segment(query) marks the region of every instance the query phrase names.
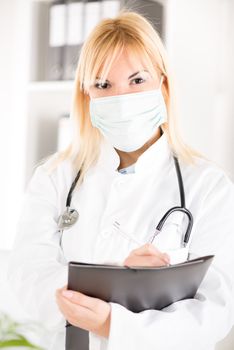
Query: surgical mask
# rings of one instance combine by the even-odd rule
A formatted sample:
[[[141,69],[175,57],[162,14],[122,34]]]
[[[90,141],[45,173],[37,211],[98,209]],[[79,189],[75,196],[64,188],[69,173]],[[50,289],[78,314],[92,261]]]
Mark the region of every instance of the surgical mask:
[[[106,137],[116,149],[128,152],[134,151],[140,148],[153,136],[157,129],[163,122],[167,121],[167,112],[165,102],[161,91],[162,77],[160,83],[160,87],[157,89],[134,93],[119,95],[90,99],[90,112],[91,122],[93,126],[98,128],[105,138]]]

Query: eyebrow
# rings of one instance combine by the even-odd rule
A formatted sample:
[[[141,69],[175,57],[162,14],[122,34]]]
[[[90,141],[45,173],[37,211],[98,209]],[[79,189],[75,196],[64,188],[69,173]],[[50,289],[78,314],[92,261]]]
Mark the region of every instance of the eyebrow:
[[[128,77],[128,80],[132,78],[142,72],[148,72],[148,71],[144,69],[139,71],[138,71],[132,74]],[[104,81],[109,82],[111,82],[107,79]],[[100,77],[96,77],[96,79],[100,79]]]

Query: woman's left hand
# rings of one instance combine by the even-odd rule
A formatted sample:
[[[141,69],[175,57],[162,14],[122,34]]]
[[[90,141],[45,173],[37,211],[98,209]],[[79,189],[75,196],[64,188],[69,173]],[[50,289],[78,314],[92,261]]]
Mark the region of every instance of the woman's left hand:
[[[72,295],[69,297],[62,294],[67,291],[67,285],[60,289],[57,289],[56,294],[56,300],[59,308],[62,313],[67,321],[71,324],[91,332],[95,333],[100,336],[108,338],[109,334],[111,308],[110,304],[100,299],[91,297],[76,291],[68,291]]]

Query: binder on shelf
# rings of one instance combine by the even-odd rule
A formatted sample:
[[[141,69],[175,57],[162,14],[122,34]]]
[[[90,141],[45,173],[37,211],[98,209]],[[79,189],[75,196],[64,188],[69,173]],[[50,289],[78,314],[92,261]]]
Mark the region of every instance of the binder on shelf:
[[[120,0],[102,0],[101,5],[101,18],[114,17],[117,15],[120,9]]]
[[[80,50],[82,46],[84,34],[84,2],[81,0],[71,0],[67,2],[66,13],[67,17],[66,18],[66,42],[64,55],[64,59],[63,80],[73,80],[75,77],[75,73],[78,61]]]
[[[64,53],[66,38],[66,5],[65,0],[56,0],[51,3],[49,10],[49,20],[48,51],[47,74],[47,80],[63,80],[63,67]]]
[[[68,289],[80,292],[89,296],[99,298],[108,302],[114,302],[122,305],[133,312],[137,313],[148,309],[160,310],[177,301],[194,297],[215,255],[204,256],[181,263],[168,266],[156,267],[130,267],[111,265],[92,264],[73,261],[69,262],[68,285]],[[89,350],[89,332],[73,325],[66,321],[66,350]]]
[[[32,14],[31,22],[31,26],[32,26],[30,42],[31,42],[30,72],[30,82],[45,81],[47,78],[47,70],[48,62],[47,58],[48,54],[48,43],[49,21],[49,9],[50,5],[48,2],[36,1],[32,1],[31,8],[31,16]]]
[[[166,5],[162,4],[162,1],[150,0],[143,0],[145,1],[137,0],[133,0],[132,4],[130,1],[131,8],[142,14],[144,16],[149,20],[157,31],[162,39],[164,39],[164,30],[165,32],[164,23],[164,10],[165,6]],[[122,0],[124,5],[125,4],[129,4],[129,0]]]
[[[98,22],[100,21],[101,17],[101,1],[95,0],[91,0],[93,1],[85,1],[84,6],[85,4],[84,15],[84,39],[85,41],[89,34]]]

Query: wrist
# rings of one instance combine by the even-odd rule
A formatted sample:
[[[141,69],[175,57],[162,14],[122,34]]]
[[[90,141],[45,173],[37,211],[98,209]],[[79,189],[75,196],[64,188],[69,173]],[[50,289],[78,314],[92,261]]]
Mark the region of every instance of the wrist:
[[[109,337],[110,325],[110,318],[111,312],[109,312],[108,316],[103,324],[100,328],[98,332],[96,333],[100,336],[107,338]]]

